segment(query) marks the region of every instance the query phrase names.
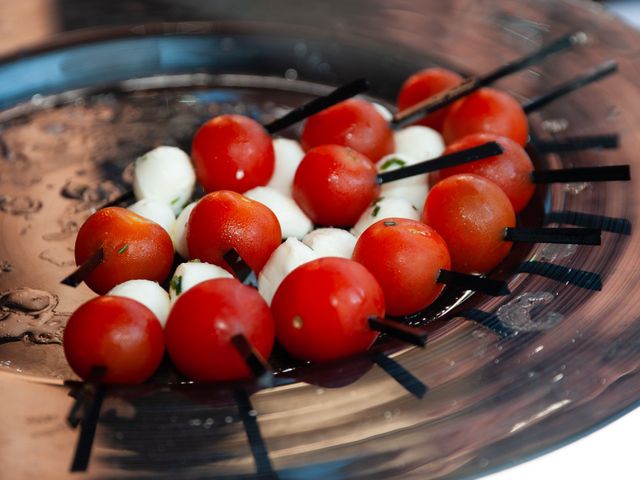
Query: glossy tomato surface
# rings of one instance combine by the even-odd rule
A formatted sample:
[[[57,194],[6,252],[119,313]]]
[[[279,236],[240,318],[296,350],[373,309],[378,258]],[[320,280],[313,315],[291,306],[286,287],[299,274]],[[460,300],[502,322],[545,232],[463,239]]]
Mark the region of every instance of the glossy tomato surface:
[[[326,257],[303,264],[288,275],[277,290],[272,302],[272,309],[276,325],[277,338],[281,344],[289,353],[298,358],[315,362],[328,362],[345,358],[366,350],[373,344],[378,334],[369,328],[367,320],[371,317],[384,317],[385,312],[383,291],[376,280],[361,264],[348,259],[332,257]]]
[[[422,70],[410,76],[403,84],[397,99],[397,106],[399,111],[404,110],[416,104],[437,94],[447,90],[459,84],[463,81],[462,77],[456,73],[443,68],[434,67]],[[422,125],[432,128],[438,131],[442,131],[444,120],[449,111],[449,107],[445,107],[425,117],[416,123]]]
[[[511,202],[516,214],[524,209],[535,192],[535,186],[531,180],[531,174],[534,169],[533,163],[525,150],[516,142],[508,138],[486,133],[478,133],[469,135],[449,145],[443,153],[448,154],[464,150],[492,141],[497,142],[503,150],[502,154],[465,164],[430,173],[430,183],[434,185],[443,179],[457,174],[466,173],[474,174],[488,179],[498,185],[505,193]]]
[[[230,190],[242,193],[257,186],[266,185],[273,173],[275,158],[271,137],[260,124],[251,118],[240,115],[221,115],[210,120],[197,130],[192,143],[192,157],[198,182],[209,192],[220,190]]]
[[[103,261],[88,276],[84,282],[97,294],[105,294],[113,287],[128,280],[141,279],[163,282],[171,269],[174,256],[174,250],[171,238],[161,226],[126,209],[118,207],[110,207],[99,210],[90,216],[81,227],[76,238],[75,247],[75,260],[77,265],[84,263],[101,248],[103,249]]]
[[[377,197],[379,192],[376,168],[365,156],[350,148],[337,145],[323,145],[310,150],[304,157],[295,174],[293,185],[293,198],[314,223],[322,226],[347,227],[353,226],[364,211]]]
[[[146,307],[137,301],[125,297],[104,296],[93,299],[79,307],[70,317],[64,331],[63,343],[65,355],[70,366],[82,379],[87,380],[93,367],[106,366],[106,376],[99,380],[106,383],[134,384],[143,382],[153,374],[161,362],[164,351],[164,340],[162,328],[156,316]]]
[[[312,116],[304,124],[301,140],[302,147],[306,151],[318,146],[329,144],[335,144],[349,147],[361,153],[375,163],[384,156],[393,152],[395,148],[393,133],[388,123],[370,102],[359,99],[349,99]]]
[[[444,238],[449,250],[453,270],[465,273],[485,273],[493,269],[510,251],[512,243],[504,241],[506,227],[515,227],[515,213],[507,196],[496,184],[479,176],[468,174],[461,174],[446,178],[432,188],[425,203],[422,220],[433,228]]]
[[[457,101],[452,105],[443,125],[443,136],[447,144],[451,143],[473,133],[490,133],[511,138],[522,146],[526,145],[528,138],[528,120],[519,102],[506,93],[490,88],[481,88],[481,89]]]
[[[352,258],[366,267],[373,275],[381,286],[384,293],[386,310],[389,315],[399,316],[414,313],[427,307],[438,297],[444,287],[437,279],[441,269],[450,269],[451,263],[447,245],[440,235],[432,228],[421,222],[399,218],[387,218],[377,222],[364,231],[357,241]]]
[[[257,274],[261,270],[273,251],[280,245],[282,236],[280,225],[274,213],[263,204],[231,191],[217,191],[205,195],[197,204],[191,213],[187,227],[187,242],[191,257],[231,270],[223,257],[230,249],[234,248],[242,258]]]
[[[190,379],[198,381],[219,381],[236,380],[249,378],[251,374],[243,359],[231,342],[231,338],[235,335],[242,334],[265,359],[269,357],[274,343],[275,335],[274,324],[270,309],[256,289],[241,284],[237,279],[219,278],[200,283],[183,293],[174,304],[166,324],[165,333],[167,350],[176,367]]]

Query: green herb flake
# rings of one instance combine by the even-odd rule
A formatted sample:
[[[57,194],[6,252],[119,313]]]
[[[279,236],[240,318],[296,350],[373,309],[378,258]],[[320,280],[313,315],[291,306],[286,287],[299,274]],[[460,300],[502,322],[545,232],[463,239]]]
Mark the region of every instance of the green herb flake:
[[[176,293],[176,295],[180,295],[182,292],[182,276],[174,276],[170,281],[170,288],[173,289]]]
[[[129,245],[125,243],[117,252],[118,254],[122,254],[127,251]]]
[[[180,197],[179,196],[172,199],[170,203],[173,205],[177,204],[180,200]]]
[[[397,225],[395,221],[385,221],[384,224],[384,226],[388,226],[387,227],[391,226],[395,226]]]
[[[384,172],[394,165],[396,165],[399,167],[403,167],[405,166],[407,162],[399,158],[395,157],[384,162],[380,168],[380,171]]]
[[[372,211],[372,216],[375,217],[379,214],[380,210],[381,207],[379,205],[375,205]]]

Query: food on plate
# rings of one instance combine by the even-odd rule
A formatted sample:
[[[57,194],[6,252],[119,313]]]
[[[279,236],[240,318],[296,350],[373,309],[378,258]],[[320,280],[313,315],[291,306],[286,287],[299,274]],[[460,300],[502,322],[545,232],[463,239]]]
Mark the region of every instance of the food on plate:
[[[418,125],[414,125],[396,131],[394,135],[395,143],[395,153],[390,154],[391,156],[396,154],[408,156],[414,159],[414,163],[426,160],[440,156],[444,152],[445,146],[444,140],[440,134],[434,129]],[[377,164],[384,162],[382,158]]]
[[[495,268],[510,251],[512,243],[504,240],[506,228],[515,226],[515,213],[508,197],[496,184],[482,177],[470,174],[457,174],[442,180],[431,189],[423,210],[422,221],[433,228],[445,241],[449,250],[453,270],[465,273],[485,273]]]
[[[167,233],[171,234],[176,218],[174,211],[169,205],[158,200],[146,199],[142,199],[127,207],[127,209],[147,219],[159,224]]]
[[[63,342],[65,356],[73,371],[84,380],[88,379],[93,367],[106,367],[105,376],[99,380],[105,383],[136,384],[144,382],[154,373],[160,364],[164,351],[164,340],[162,327],[153,312],[139,302],[126,297],[112,296],[101,296],[84,303],[70,317],[65,328]]]
[[[443,68],[434,67],[422,70],[412,75],[406,80],[402,86],[397,99],[397,105],[399,110],[404,110],[414,105],[435,95],[445,91],[459,84],[463,81],[462,77],[456,73]],[[438,131],[442,131],[444,120],[449,110],[449,106],[433,113],[425,117],[418,122],[421,125],[432,128]]]
[[[187,231],[187,227],[191,212],[198,202],[193,202],[189,204],[180,212],[171,229],[171,237],[176,251],[183,259],[187,260],[191,258],[189,254],[186,235]]]
[[[297,170],[294,180],[293,197],[307,215],[315,224],[324,226],[347,227],[353,226],[364,210],[377,198],[379,189],[376,168],[364,155],[350,148],[337,145],[322,145],[308,151]]]
[[[213,192],[219,190],[229,190],[241,193],[258,186],[264,186],[271,178],[274,170],[275,156],[271,137],[261,124],[250,118],[240,115],[221,115],[210,120],[200,127],[193,138],[192,147],[192,158],[198,182],[203,186],[206,192]]]
[[[244,195],[249,198],[265,205],[274,213],[277,218],[281,228],[283,238],[294,237],[300,239],[313,229],[313,224],[309,218],[292,198],[284,194],[280,191],[269,187],[257,187],[245,192]]]
[[[358,262],[342,258],[329,257],[319,259],[303,264],[288,275],[277,290],[273,299],[272,308],[278,341],[289,353],[298,358],[319,363],[339,360],[366,350],[371,346],[379,334],[370,328],[368,322],[370,317],[383,318],[385,313],[384,300],[382,289],[371,273]]]
[[[222,190],[207,194],[199,201],[190,214],[187,230],[187,243],[190,256],[222,267],[230,271],[230,267],[223,257],[233,248],[257,275],[260,272],[274,250],[280,245],[282,236],[279,223],[273,212],[267,207],[236,192]]]
[[[78,231],[75,244],[75,260],[77,265],[81,265],[102,249],[102,259],[98,265],[85,279],[86,285],[98,294],[104,294],[115,286],[128,280],[141,279],[163,282],[168,275],[172,265],[174,254],[173,244],[169,235],[161,226],[126,209],[118,207],[109,207],[97,211],[88,218]]]
[[[180,296],[172,307],[165,329],[166,348],[171,359],[180,371],[192,380],[209,382],[234,380],[250,378],[251,373],[243,358],[233,345],[232,338],[236,335],[243,335],[252,346],[265,358],[269,358],[274,342],[274,321],[269,307],[256,290],[248,286],[242,285],[237,279],[220,278],[205,281],[194,286]]]
[[[384,196],[377,199],[361,216],[351,231],[357,238],[373,224],[383,219],[392,217],[416,220],[420,220],[420,214],[416,207],[406,199],[390,196]]]
[[[356,237],[348,231],[342,229],[328,227],[330,228],[319,228],[312,231],[303,237],[302,242],[310,248],[321,257],[327,256],[331,256],[347,258],[351,258],[356,241]]]
[[[504,153],[473,162],[432,172],[430,176],[430,182],[434,184],[443,179],[455,174],[466,173],[474,174],[488,179],[498,185],[509,198],[516,213],[524,209],[529,202],[535,191],[535,185],[531,182],[531,177],[534,167],[526,151],[516,142],[508,138],[486,133],[479,133],[466,136],[449,145],[444,153],[449,154],[483,144],[490,141],[496,141],[501,147]]]
[[[315,147],[330,144],[346,146],[361,153],[373,162],[378,161],[381,157],[394,151],[394,144],[393,133],[388,122],[371,103],[361,99],[349,99],[320,112],[308,118],[304,125],[301,137],[302,148],[307,152]]]
[[[169,294],[156,282],[148,280],[129,280],[112,288],[106,295],[111,296],[126,297],[137,301],[145,306],[155,314],[160,323],[164,328],[170,309],[170,303]]]
[[[234,278],[231,273],[219,266],[199,261],[190,261],[177,266],[171,279],[169,285],[169,293],[170,303],[172,304],[185,292],[194,286],[204,281],[219,278]]]
[[[287,196],[291,196],[294,175],[304,155],[304,152],[298,141],[284,138],[275,138],[273,141],[273,147],[275,155],[275,165],[273,174],[266,186],[276,189]]]
[[[195,172],[188,155],[177,147],[167,146],[160,146],[139,157],[134,164],[133,190],[137,200],[147,199],[160,201],[171,206],[175,214],[179,213],[184,206],[192,198],[196,180]]]

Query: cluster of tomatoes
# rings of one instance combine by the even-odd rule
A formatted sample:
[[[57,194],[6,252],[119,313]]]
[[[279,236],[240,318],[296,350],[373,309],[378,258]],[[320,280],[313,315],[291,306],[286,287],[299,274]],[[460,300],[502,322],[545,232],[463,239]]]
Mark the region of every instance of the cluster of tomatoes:
[[[402,168],[407,162],[396,153],[395,134],[379,108],[361,99],[346,100],[307,119],[300,140],[304,153],[283,176],[271,137],[259,123],[240,115],[223,115],[207,122],[194,135],[191,156],[196,178],[208,193],[181,213],[173,230],[124,208],[112,207],[97,211],[80,227],[74,252],[79,266],[101,250],[101,261],[85,280],[90,288],[102,295],[81,306],[70,318],[64,334],[64,351],[73,370],[85,380],[94,366],[106,366],[105,382],[134,383],[145,381],[156,370],[166,349],[176,368],[195,381],[214,381],[247,378],[251,373],[230,339],[241,334],[264,358],[268,358],[276,339],[293,356],[312,362],[330,362],[369,349],[379,334],[371,328],[368,319],[407,315],[424,309],[438,297],[444,286],[437,281],[440,270],[452,268],[464,273],[487,273],[508,254],[512,244],[504,240],[505,228],[515,226],[516,213],[524,208],[535,190],[530,178],[533,167],[523,147],[528,137],[527,120],[519,104],[505,93],[485,87],[419,122],[422,134],[445,138],[445,155],[495,140],[502,148],[503,154],[437,172],[417,185],[426,198],[423,205],[411,205],[406,216],[387,206],[382,217],[378,173],[391,165]],[[341,227],[340,235],[351,236],[348,230],[368,215],[367,226],[338,256],[296,242],[295,248],[308,253],[283,261],[277,252],[292,245],[286,234],[285,214],[251,198],[249,192],[270,185],[278,175],[280,194],[317,227]],[[420,71],[406,81],[397,99],[400,111],[463,81],[453,72],[437,68]],[[181,265],[171,279],[170,299],[147,303],[152,291],[132,292],[119,285],[132,281],[165,282],[173,267],[175,251],[192,262]],[[259,280],[274,282],[270,296],[240,282],[225,259],[232,249],[252,268]],[[189,194],[170,195],[163,191],[180,182],[178,173],[150,183],[177,212],[188,200]]]

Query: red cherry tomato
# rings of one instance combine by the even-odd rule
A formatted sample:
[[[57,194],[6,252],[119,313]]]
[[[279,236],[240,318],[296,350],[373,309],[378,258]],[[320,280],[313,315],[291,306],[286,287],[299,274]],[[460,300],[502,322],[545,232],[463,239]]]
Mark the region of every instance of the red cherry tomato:
[[[531,180],[531,174],[534,169],[533,164],[525,150],[519,144],[508,138],[486,133],[478,133],[469,135],[449,145],[443,154],[448,154],[471,148],[492,141],[496,142],[504,149],[502,154],[473,162],[437,171],[430,174],[430,183],[434,185],[443,179],[456,174],[467,173],[474,174],[490,180],[498,185],[508,196],[516,213],[524,209],[535,192],[535,186]]]
[[[381,285],[384,295],[387,314],[396,316],[407,315],[422,310],[432,303],[440,294],[445,285],[436,282],[441,269],[450,269],[451,263],[446,243],[434,229],[418,221],[399,218],[388,218],[377,222],[364,231],[357,241],[352,258],[366,267]]]
[[[280,245],[282,233],[278,220],[272,211],[263,204],[231,191],[217,191],[205,195],[196,205],[190,215],[187,227],[187,237],[188,249],[191,257],[215,264],[232,271],[223,257],[231,248],[235,249],[243,260],[258,274],[274,250]]]
[[[444,238],[449,250],[453,270],[468,273],[485,273],[493,269],[510,251],[512,243],[504,241],[505,228],[515,226],[515,213],[507,196],[496,184],[479,176],[468,174],[461,174],[446,178],[432,188],[426,200],[422,218],[423,222],[431,226]]]
[[[258,186],[266,185],[273,173],[275,158],[271,137],[259,123],[247,117],[239,115],[224,115],[214,118],[203,125],[195,134],[192,145],[192,158],[197,178],[207,192],[219,190],[231,190],[241,193]]]
[[[335,144],[349,147],[361,153],[375,163],[382,157],[393,152],[395,148],[393,133],[388,123],[375,108],[371,103],[359,99],[349,99],[312,116],[305,123],[301,137],[302,148],[306,151],[321,145]]]
[[[310,150],[303,159],[296,172],[293,184],[293,197],[313,222],[320,225],[348,227],[354,225],[364,210],[377,198],[379,191],[376,168],[365,156],[350,148],[337,145],[324,145]]]
[[[490,133],[511,138],[522,146],[526,145],[528,138],[528,122],[525,114],[519,103],[511,96],[503,92],[489,88],[483,88],[455,102],[451,107],[443,125],[443,135],[445,142],[449,144],[470,134],[477,133]]]
[[[442,68],[429,68],[420,71],[411,76],[406,80],[401,88],[397,101],[398,110],[402,111],[424,100],[449,89],[459,84],[463,81],[462,77],[456,73]],[[446,107],[431,114],[416,123],[432,128],[438,131],[442,131],[444,120],[450,108]]]
[[[161,363],[164,351],[164,340],[162,328],[157,318],[147,307],[136,301],[125,297],[104,296],[95,298],[80,306],[70,317],[64,331],[63,344],[66,358],[74,372],[83,379],[87,380],[93,367],[102,366],[106,367],[106,376],[100,380],[105,383],[135,384],[143,382],[153,374]]]
[[[368,319],[373,316],[382,318],[385,312],[383,292],[376,280],[363,266],[354,261],[342,258],[325,257],[302,265],[289,274],[284,280],[276,292],[272,302],[272,309],[276,325],[277,338],[283,347],[291,354],[301,359],[316,362],[327,362],[341,359],[367,350],[379,335],[368,327]]]
[[[161,283],[165,280],[172,266],[174,255],[172,240],[166,231],[156,223],[148,220],[126,209],[118,207],[110,207],[99,210],[89,217],[81,227],[76,238],[75,247],[75,258],[77,266],[82,264],[98,250],[102,247],[104,255],[103,260],[88,276],[84,282],[97,294],[105,294],[113,287],[128,280],[137,279],[146,279]]]
[[[269,356],[274,343],[275,333],[273,318],[267,304],[256,290],[242,284],[237,279],[219,278],[199,283],[182,294],[175,303],[169,315],[165,329],[167,350],[176,367],[190,379],[198,381],[225,381],[249,378],[251,374],[243,359],[231,342],[233,335],[243,334],[248,341],[266,360]]]

